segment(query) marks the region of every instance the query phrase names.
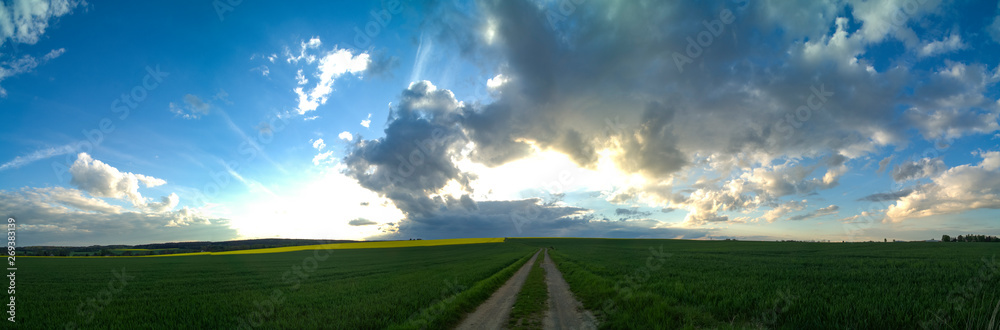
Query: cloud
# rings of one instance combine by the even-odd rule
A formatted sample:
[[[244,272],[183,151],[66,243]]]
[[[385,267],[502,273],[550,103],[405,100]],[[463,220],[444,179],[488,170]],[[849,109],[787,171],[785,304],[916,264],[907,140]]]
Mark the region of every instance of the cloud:
[[[885,170],[889,169],[889,165],[892,161],[894,155],[890,155],[890,156],[884,158],[880,161],[878,163],[878,168],[876,171],[877,174],[882,174]]]
[[[58,147],[53,147],[37,150],[27,155],[16,157],[12,160],[0,165],[0,171],[11,169],[16,169],[36,161],[75,152],[75,149],[73,145],[66,145]]]
[[[623,221],[629,219],[636,219],[645,217],[649,217],[653,213],[648,211],[641,211],[637,208],[615,208],[615,215],[619,216],[618,220]]]
[[[312,64],[316,59],[316,55],[307,54],[308,49],[315,49],[321,46],[323,41],[318,37],[313,37],[306,41],[302,41],[300,44],[300,50],[298,55],[293,55],[287,47],[285,50],[286,61],[289,63],[296,63],[303,60],[307,63]]]
[[[391,117],[383,138],[372,140],[356,140],[344,160],[346,167],[345,174],[357,180],[364,187],[392,200],[401,211],[411,216],[426,216],[433,213],[453,198],[438,195],[439,191],[452,181],[465,190],[470,190],[468,184],[475,176],[460,171],[452,159],[466,143],[467,139],[462,131],[454,128],[456,121],[460,120],[465,106],[456,100],[450,91],[437,89],[433,84],[423,81],[413,83],[402,93],[402,101],[392,109]]]
[[[660,221],[649,220],[610,221],[594,219],[586,209],[542,203],[541,199],[526,199],[503,201],[479,201],[476,209],[456,209],[429,217],[421,217],[405,219],[399,222],[397,227],[384,230],[384,234],[373,237],[373,239],[402,239],[416,237],[426,239],[484,237],[596,237],[619,238],[698,238],[705,237],[709,231],[693,229],[666,227]]]
[[[896,182],[900,182],[928,177],[935,175],[941,172],[946,168],[942,160],[938,158],[931,159],[929,158],[924,158],[916,161],[905,162],[896,166],[891,173],[893,178]]]
[[[263,77],[268,77],[270,73],[269,67],[266,65],[261,65],[250,69],[250,71],[259,71]]]
[[[378,224],[377,222],[362,218],[358,218],[349,221],[348,224],[352,226],[363,226],[374,225]]]
[[[49,22],[61,16],[71,13],[74,8],[85,3],[84,1],[64,0],[24,0],[12,3],[8,2],[0,3],[0,47],[9,40],[13,43],[35,44],[49,26]]]
[[[319,153],[312,159],[313,164],[317,166],[321,164],[329,163],[334,159],[332,158],[334,151],[332,150],[324,152],[323,151],[326,145],[323,139],[319,138],[311,141],[312,147],[316,149]]]
[[[169,211],[173,209],[177,206],[179,202],[179,196],[175,193],[171,193],[170,195],[161,197],[160,202],[147,202],[143,209],[148,210],[146,211],[157,213]]]
[[[494,76],[486,88],[490,97],[467,103],[429,81],[417,81],[408,86],[391,108],[383,139],[357,140],[344,160],[348,174],[364,186],[392,200],[413,221],[447,213],[459,198],[486,194],[472,190],[475,172],[461,170],[457,163],[496,168],[546,151],[566,154],[579,168],[592,169],[609,164],[626,176],[640,177],[606,195],[608,202],[623,203],[640,200],[653,206],[686,209],[685,226],[704,226],[745,221],[726,212],[774,211],[772,220],[789,215],[783,196],[804,196],[838,186],[841,178],[850,173],[852,160],[870,157],[887,147],[905,148],[913,138],[954,139],[997,131],[1000,106],[990,92],[999,78],[988,66],[947,60],[935,70],[917,70],[903,59],[917,56],[925,47],[928,54],[944,54],[964,43],[962,34],[925,45],[910,27],[930,22],[928,17],[941,11],[938,1],[928,1],[907,12],[905,25],[892,20],[907,3],[903,1],[834,3],[678,3],[667,8],[641,2],[593,2],[556,23],[549,19],[559,2],[508,1],[482,2],[475,13],[450,8],[455,4],[442,1],[428,11],[428,33],[421,33],[415,77],[426,76],[425,55],[462,57]],[[677,65],[671,55],[688,53],[690,39],[706,29],[704,23],[729,10],[734,17],[708,46],[702,46],[689,64]],[[889,40],[899,40],[906,49],[885,68],[873,62],[868,51]],[[704,184],[685,188],[681,183],[699,180]],[[421,148],[423,141],[434,142],[435,148]],[[886,171],[892,160],[885,158],[881,167]],[[896,177],[909,177],[902,169]],[[432,132],[447,139],[433,139]]]
[[[367,117],[367,119],[361,121],[360,125],[366,128],[369,128],[371,123],[371,118],[372,114],[370,112]]]
[[[996,151],[978,152],[983,161],[976,165],[969,164],[952,167],[931,177],[931,183],[913,187],[913,192],[901,198],[894,204],[889,206],[886,215],[891,222],[900,222],[908,219],[933,215],[958,213],[975,209],[1000,209],[1000,152]]]
[[[392,77],[392,73],[400,64],[400,58],[395,56],[388,56],[381,52],[375,52],[375,56],[372,56],[367,68],[366,67],[365,73],[369,78],[376,77]]]
[[[806,200],[798,201],[794,201],[794,200],[780,205],[766,212],[762,217],[768,222],[773,222],[785,215],[793,211],[802,210],[806,204]]]
[[[839,206],[833,205],[829,205],[829,206],[817,209],[811,212],[806,213],[789,217],[788,220],[793,221],[800,221],[822,216],[828,215],[835,214],[839,211]]]
[[[487,87],[490,89],[496,89],[500,88],[503,84],[507,82],[507,78],[502,75],[504,74],[499,74],[494,77],[489,79],[487,82]]]
[[[77,159],[70,168],[69,171],[72,176],[70,183],[93,196],[121,199],[131,202],[136,208],[158,212],[164,212],[174,208],[178,202],[178,196],[174,194],[162,198],[160,202],[151,202],[142,196],[138,190],[141,185],[147,187],[154,187],[166,184],[165,180],[143,175],[126,172],[121,172],[117,169],[107,164],[92,158],[88,153],[80,153]]]
[[[56,205],[82,212],[91,212],[113,214],[119,214],[126,211],[123,207],[109,204],[103,200],[86,196],[79,190],[60,187],[52,187],[50,188],[44,188],[22,189],[19,193],[24,196],[28,196],[36,200],[46,200],[52,205]]]
[[[335,151],[330,150],[332,151],[322,152],[314,156],[312,160],[313,164],[317,166],[321,164],[330,163],[333,159],[333,152]]]
[[[197,119],[204,115],[210,114],[211,104],[204,101],[196,95],[190,94],[186,94],[183,100],[183,104],[179,105],[173,102],[169,102],[169,110],[177,116],[179,116],[185,119]],[[219,95],[229,96],[223,92],[223,93]]]
[[[27,246],[48,245],[136,244],[157,242],[197,240],[222,240],[237,238],[236,231],[228,226],[228,220],[209,216],[198,210],[185,207],[179,210],[164,212],[130,211],[120,206],[110,204],[100,199],[86,196],[84,192],[77,189],[56,187],[52,188],[26,188],[14,191],[0,190],[0,212],[16,218],[19,226],[19,244]]]
[[[933,56],[967,48],[969,46],[963,42],[958,34],[953,34],[948,37],[941,40],[932,41],[924,44],[919,53],[920,56],[925,57]]]
[[[296,109],[300,115],[310,111],[314,111],[320,105],[325,104],[333,90],[333,85],[336,79],[345,74],[359,75],[366,71],[370,62],[369,54],[365,53],[354,55],[352,51],[347,49],[335,49],[325,53],[317,59],[314,55],[307,55],[308,50],[318,48],[321,44],[320,38],[312,38],[308,43],[303,41],[300,56],[289,56],[288,63],[297,63],[303,59],[308,65],[318,61],[315,77],[319,80],[309,91],[302,87],[296,87],[294,91],[298,97],[298,105]],[[309,81],[300,73],[297,78],[299,85],[305,85]]]
[[[313,148],[317,149],[317,150],[321,151],[327,146],[322,138],[320,138],[313,141],[311,141]]]
[[[880,222],[885,218],[885,210],[875,210],[871,211],[862,211],[861,213],[851,216],[842,218],[836,220],[845,224],[850,224],[869,225],[873,223]],[[853,228],[857,230],[866,229],[860,227]]]
[[[46,63],[51,60],[59,57],[65,52],[65,48],[59,48],[51,51],[39,59],[29,55],[24,55],[21,57],[13,60],[0,62],[0,83],[7,78],[21,74],[30,72],[39,66]],[[7,97],[7,91],[0,85],[0,98]],[[0,4],[0,14],[2,14],[3,4]],[[3,15],[0,15],[0,25],[3,20]],[[0,45],[2,45],[3,39],[0,39]],[[2,59],[3,54],[0,54],[0,59]]]
[[[349,142],[353,140],[353,136],[350,132],[346,131],[342,131],[338,136],[338,138]]]
[[[858,201],[880,202],[887,201],[896,201],[904,197],[908,196],[916,190],[912,188],[905,188],[898,191],[893,192],[881,193],[876,193],[868,195],[858,199]]]

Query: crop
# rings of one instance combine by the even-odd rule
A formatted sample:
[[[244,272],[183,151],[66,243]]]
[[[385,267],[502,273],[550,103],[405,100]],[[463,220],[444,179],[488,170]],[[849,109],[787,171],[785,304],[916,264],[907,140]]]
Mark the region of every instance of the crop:
[[[323,328],[356,329],[385,328],[419,316],[419,312],[452,296],[477,287],[484,288],[480,283],[488,279],[502,284],[507,278],[495,278],[497,274],[530,256],[536,249],[520,244],[499,243],[396,248],[321,250],[260,254],[206,255],[166,258],[113,257],[99,258],[19,258],[17,302],[18,322],[32,328],[149,328]],[[463,308],[446,309],[453,319],[475,307],[493,291],[486,287],[487,292],[465,298]]]
[[[544,269],[541,265],[544,259],[544,252],[540,252],[532,266],[523,286],[518,294],[510,314],[508,327],[511,329],[542,329],[544,314],[548,307],[548,291],[545,279],[546,274]]]
[[[724,328],[921,328],[987,328],[1000,298],[1000,270],[994,256],[998,251],[989,243],[948,244],[938,243],[848,243],[745,242],[661,240],[570,239],[518,239],[513,241],[538,246],[553,247],[550,253],[577,297],[602,320],[601,328],[670,328],[693,327]]]

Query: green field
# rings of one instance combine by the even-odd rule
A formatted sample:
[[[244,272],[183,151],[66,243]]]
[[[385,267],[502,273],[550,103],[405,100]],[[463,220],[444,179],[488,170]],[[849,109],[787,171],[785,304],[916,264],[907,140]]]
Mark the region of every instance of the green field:
[[[517,297],[510,314],[508,325],[509,329],[542,329],[544,314],[548,307],[547,302],[548,296],[547,287],[545,281],[545,271],[541,265],[544,259],[544,251],[537,257]]]
[[[808,329],[831,328],[920,328],[922,324],[930,328],[987,328],[1000,300],[1000,270],[992,257],[1000,250],[992,243],[849,243],[741,242],[664,240],[559,239],[526,239],[510,241],[555,248],[550,253],[578,298],[602,320],[601,328],[789,328]],[[1000,326],[999,314],[992,326]]]
[[[551,247],[549,252],[578,298],[598,317],[602,329],[702,328],[914,328],[988,328],[1000,301],[1000,270],[995,262],[996,243],[824,243],[585,239],[509,239],[504,243],[373,249],[303,251],[285,253],[183,256],[166,258],[18,258],[17,322],[32,328],[63,328],[68,325],[84,328],[331,328],[354,329],[389,328],[445,328],[455,325],[464,314],[475,309],[541,247]],[[544,297],[543,270],[537,267],[519,297]],[[518,301],[516,306],[545,306],[537,301]],[[993,328],[1000,327],[1000,320],[993,320]]]
[[[506,278],[484,281],[506,268],[518,268],[536,249],[522,244],[492,243],[448,246],[289,252],[285,253],[157,258],[18,258],[17,322],[32,328],[63,328],[68,325],[84,328],[200,328],[326,328],[359,329],[383,328],[402,323],[440,325],[452,324],[488,297]]]

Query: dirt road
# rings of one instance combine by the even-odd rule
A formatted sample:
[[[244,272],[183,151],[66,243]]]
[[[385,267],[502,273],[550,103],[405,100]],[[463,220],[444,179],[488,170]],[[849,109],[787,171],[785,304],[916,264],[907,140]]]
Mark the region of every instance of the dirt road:
[[[529,260],[502,286],[486,301],[464,319],[456,329],[473,329],[477,330],[482,329],[492,330],[501,329],[506,326],[510,312],[532,266],[541,251],[540,250]]]
[[[546,274],[546,283],[548,287],[549,297],[549,309],[544,320],[544,329],[596,329],[596,321],[594,317],[590,312],[585,310],[582,305],[573,295],[568,285],[555,265],[549,257],[546,248],[542,266],[545,270]]]

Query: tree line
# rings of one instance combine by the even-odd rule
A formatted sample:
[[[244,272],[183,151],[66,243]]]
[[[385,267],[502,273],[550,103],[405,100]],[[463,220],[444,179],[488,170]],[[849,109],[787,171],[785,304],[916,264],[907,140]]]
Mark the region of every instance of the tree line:
[[[996,236],[980,235],[973,235],[959,235],[954,238],[948,235],[943,235],[941,241],[944,242],[1000,242],[1000,240]]]

